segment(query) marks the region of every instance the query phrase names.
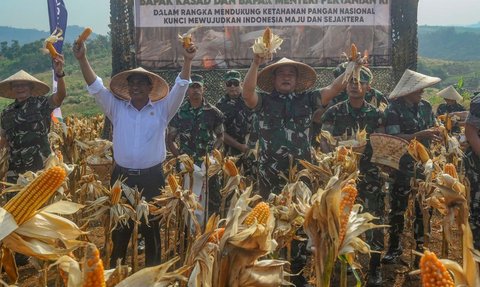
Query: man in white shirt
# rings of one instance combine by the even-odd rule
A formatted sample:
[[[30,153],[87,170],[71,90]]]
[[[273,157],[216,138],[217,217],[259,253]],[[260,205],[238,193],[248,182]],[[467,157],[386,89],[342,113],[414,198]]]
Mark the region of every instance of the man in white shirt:
[[[87,60],[85,44],[74,43],[73,52],[79,62],[82,73],[87,84],[89,93],[93,95],[100,106],[113,125],[113,145],[115,165],[111,179],[112,184],[119,177],[127,178],[125,182],[128,186],[138,188],[147,201],[159,194],[159,189],[165,185],[162,167],[162,162],[166,159],[165,136],[167,125],[176,113],[182,102],[190,82],[191,63],[196,53],[196,47],[192,46],[184,50],[184,65],[170,92],[166,81],[159,76],[141,68],[125,71],[113,76],[110,85],[110,92],[103,84],[102,79],[97,76]],[[143,222],[139,229],[145,238],[146,266],[152,266],[160,264],[160,238],[158,221],[150,221],[148,226]],[[121,258],[124,264],[129,240],[133,229],[131,225],[116,228],[112,234],[113,248],[110,262],[116,264],[117,259]]]

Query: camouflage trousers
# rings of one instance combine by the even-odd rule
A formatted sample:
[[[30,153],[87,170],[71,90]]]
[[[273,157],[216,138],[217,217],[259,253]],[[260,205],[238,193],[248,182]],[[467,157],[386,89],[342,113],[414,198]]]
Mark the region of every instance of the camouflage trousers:
[[[382,189],[382,180],[381,180],[378,167],[366,160],[362,160],[360,163],[360,180],[357,185],[359,193],[358,199],[364,208],[363,210],[379,218],[373,222],[376,224],[384,224],[384,218],[385,206],[384,201],[385,195]],[[384,246],[384,228],[375,228],[366,232],[366,241],[370,246],[372,250],[379,251],[383,250]]]
[[[424,178],[423,171],[420,169],[415,170],[413,159],[409,156],[403,156],[400,162],[400,170],[395,173],[393,185],[390,194],[390,206],[389,221],[390,227],[389,231],[390,237],[390,246],[394,248],[399,245],[401,236],[403,232],[405,223],[405,211],[407,210],[409,198],[412,191],[410,182],[412,177],[420,178]],[[420,245],[424,243],[424,232],[423,215],[421,207],[418,200],[414,199],[414,209],[413,232],[417,245]]]
[[[480,157],[475,154],[470,148],[465,154],[464,161],[465,165],[466,175],[470,183],[471,189],[470,196],[470,215],[469,219],[473,235],[475,249],[480,249]]]

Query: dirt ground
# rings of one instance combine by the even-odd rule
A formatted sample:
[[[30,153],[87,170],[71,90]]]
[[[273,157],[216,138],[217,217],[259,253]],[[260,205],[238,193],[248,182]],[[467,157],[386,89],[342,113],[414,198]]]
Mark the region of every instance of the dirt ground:
[[[406,231],[402,238],[402,245],[404,249],[404,253],[402,257],[401,264],[393,265],[382,265],[382,269],[384,282],[383,286],[387,287],[398,287],[402,286],[409,287],[417,287],[421,285],[420,276],[410,276],[408,273],[413,270],[410,266],[412,265],[413,259],[411,251],[411,234]],[[19,268],[20,279],[19,280],[19,286],[29,287],[42,286],[40,282],[41,277],[32,264],[28,264]],[[434,215],[432,222],[432,238],[428,249],[435,251],[439,256],[442,243],[442,235],[440,221],[439,217]],[[454,228],[453,233],[453,237],[455,244],[449,248],[449,258],[461,263],[461,243],[460,232]],[[99,227],[90,228],[91,231],[88,238],[100,248],[103,244],[103,229]],[[55,286],[57,274],[56,269],[52,268],[48,275],[48,286]],[[368,266],[368,256],[360,255],[358,260],[362,266]],[[350,286],[355,286],[355,279],[353,275],[349,275],[348,281]],[[143,262],[144,258],[143,254],[139,255],[139,264],[140,268],[144,266]],[[337,286],[335,278],[339,274],[334,274],[332,286]],[[368,270],[363,267],[362,274],[366,275]],[[127,262],[131,262],[130,255]],[[58,282],[59,286],[64,286]]]

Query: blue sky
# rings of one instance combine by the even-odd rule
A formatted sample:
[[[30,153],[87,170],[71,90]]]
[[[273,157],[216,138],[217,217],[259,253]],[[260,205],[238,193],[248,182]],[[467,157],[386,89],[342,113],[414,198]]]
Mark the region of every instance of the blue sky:
[[[418,24],[423,25],[440,25],[444,26],[453,25],[468,25],[480,22],[480,0],[419,0]],[[6,26],[22,28],[34,28],[45,31],[49,30],[47,6],[47,0],[0,0],[0,26]],[[104,34],[108,32],[110,0],[63,0],[69,12],[69,25],[77,25],[82,27],[89,26],[97,33]]]

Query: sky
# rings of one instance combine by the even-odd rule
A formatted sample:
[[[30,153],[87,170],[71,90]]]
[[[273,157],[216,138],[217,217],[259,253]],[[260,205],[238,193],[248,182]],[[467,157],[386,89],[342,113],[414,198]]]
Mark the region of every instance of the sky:
[[[480,22],[480,0],[419,0],[418,21],[418,25],[431,25],[448,26],[453,25],[457,26],[475,24]],[[34,28],[45,31],[49,30],[47,6],[47,0],[0,0],[0,26],[7,26],[21,28]],[[69,13],[68,20],[69,25],[77,25],[83,27],[90,26],[95,33],[106,35],[109,30],[108,25],[110,21],[109,15],[110,0],[63,0]]]

